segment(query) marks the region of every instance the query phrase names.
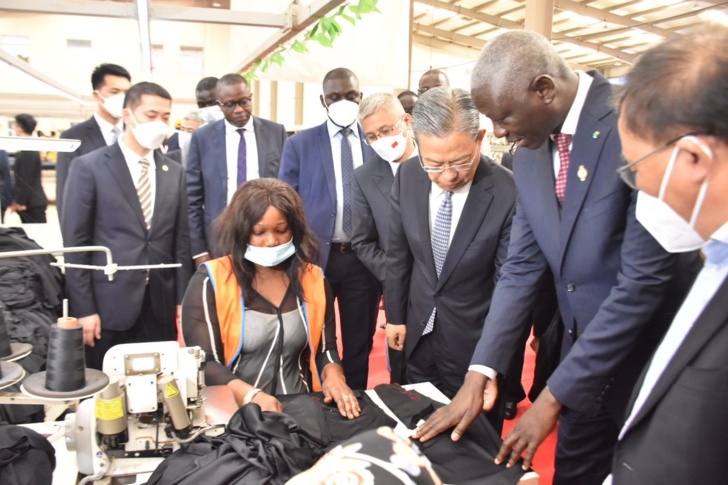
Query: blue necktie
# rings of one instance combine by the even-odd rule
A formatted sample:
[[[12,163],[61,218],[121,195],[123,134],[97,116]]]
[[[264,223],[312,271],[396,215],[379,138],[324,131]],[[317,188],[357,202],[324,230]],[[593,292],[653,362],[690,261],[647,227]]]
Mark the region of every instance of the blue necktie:
[[[452,191],[444,191],[444,198],[438,210],[432,232],[431,239],[432,253],[438,278],[440,276],[448,251],[452,214]],[[426,335],[432,332],[434,327],[436,312],[436,306],[432,312],[429,318],[422,335]]]
[[[353,158],[352,151],[348,136],[351,132],[351,128],[343,128],[339,131],[342,133],[341,148],[341,161],[342,175],[343,197],[343,218],[342,227],[345,234],[350,237],[352,232],[352,203],[351,188],[353,172]]]
[[[241,128],[236,131],[240,134],[240,138],[238,150],[237,171],[237,185],[238,187],[244,183],[247,179],[247,155],[246,144],[244,136],[245,128]]]

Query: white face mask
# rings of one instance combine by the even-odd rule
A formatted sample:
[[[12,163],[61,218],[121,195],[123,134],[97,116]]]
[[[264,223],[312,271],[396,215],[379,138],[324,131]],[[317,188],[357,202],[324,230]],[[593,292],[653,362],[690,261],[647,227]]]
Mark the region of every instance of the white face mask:
[[[117,119],[121,118],[123,114],[123,105],[125,97],[125,93],[120,93],[113,95],[108,98],[105,98],[97,91],[99,97],[104,100],[102,105],[105,110],[113,117]]]
[[[271,267],[277,266],[295,254],[295,247],[293,244],[293,237],[286,243],[273,247],[261,247],[248,244],[244,258],[260,266]]]
[[[178,131],[178,138],[179,144],[181,151],[185,153],[189,151],[189,148],[191,140],[192,133],[190,133],[183,131]]]
[[[387,137],[380,138],[371,144],[372,149],[383,159],[389,162],[393,162],[401,158],[405,151],[407,146],[408,140],[404,133],[404,128],[401,133]]]
[[[356,122],[359,108],[359,105],[351,101],[345,100],[341,100],[327,106],[327,111],[329,119],[336,125],[342,128],[348,127]]]
[[[205,123],[212,123],[223,119],[224,115],[219,105],[215,105],[198,109],[198,113]]]
[[[135,127],[129,126],[136,140],[142,147],[152,150],[160,147],[166,138],[168,130],[168,125],[162,121],[154,121],[142,123],[139,123],[130,112],[131,119],[133,120],[136,125]]]
[[[689,222],[682,217],[663,201],[669,179],[680,149],[675,147],[662,180],[660,191],[657,198],[641,191],[638,194],[635,217],[659,243],[667,251],[671,253],[678,253],[691,251],[702,248],[706,242],[694,227],[702,207],[707,189],[707,178],[702,184]]]

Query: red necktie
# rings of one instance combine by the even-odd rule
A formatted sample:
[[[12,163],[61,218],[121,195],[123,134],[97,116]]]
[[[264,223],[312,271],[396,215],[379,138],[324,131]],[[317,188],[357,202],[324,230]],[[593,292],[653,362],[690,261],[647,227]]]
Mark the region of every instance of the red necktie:
[[[570,157],[570,146],[573,135],[558,133],[555,138],[560,159],[560,166],[555,184],[555,192],[560,205],[563,203],[565,192],[569,165]]]

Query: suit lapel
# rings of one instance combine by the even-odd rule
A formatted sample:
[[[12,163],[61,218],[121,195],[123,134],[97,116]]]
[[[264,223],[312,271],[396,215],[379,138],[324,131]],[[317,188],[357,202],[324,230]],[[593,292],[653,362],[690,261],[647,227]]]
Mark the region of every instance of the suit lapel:
[[[107,157],[104,162],[116,181],[123,195],[123,197],[137,217],[139,223],[146,232],[146,226],[138,196],[130,172],[120,148],[117,142],[111,151],[106,153]]]
[[[162,155],[155,153],[156,181],[156,188],[154,210],[152,217],[151,230],[152,234],[158,228],[163,216],[172,213],[167,209],[176,201],[172,199],[179,193],[175,189],[173,181],[167,166],[168,162]]]
[[[259,118],[253,116],[253,123],[257,149],[259,172],[259,177],[261,178],[265,177],[265,163],[267,155],[267,150],[270,144],[266,143],[266,127]]]
[[[331,143],[328,131],[328,126],[325,121],[320,127],[318,141],[319,148],[322,164],[322,168],[324,172],[331,199],[333,202],[335,208],[337,199],[336,194],[336,182],[334,168],[334,163]]]
[[[215,155],[212,157],[213,163],[216,163],[220,175],[219,179],[220,183],[219,188],[219,193],[223,195],[225,203],[223,204],[223,208],[226,204],[227,198],[227,180],[228,175],[227,170],[227,159],[226,136],[225,130],[226,126],[224,120],[219,120],[216,126],[213,126],[214,134],[213,138],[214,142],[213,150]]]
[[[652,409],[672,386],[674,382],[700,351],[726,323],[726,309],[725,302],[728,298],[728,279],[726,279],[700,315],[683,342],[665,369],[633,421],[630,429],[634,428]],[[639,389],[635,388],[635,393],[633,394],[632,405]],[[642,378],[639,382],[641,387]]]
[[[425,171],[419,168],[413,172],[413,181],[415,198],[414,203],[417,216],[417,225],[424,259],[427,270],[425,273],[430,284],[433,288],[437,286],[437,277],[435,265],[432,253],[430,224],[429,215],[429,201],[431,182]]]
[[[375,169],[372,175],[372,181],[381,193],[387,202],[391,196],[392,185],[394,180],[394,176],[388,163],[383,159],[378,157],[370,163],[376,163]]]
[[[90,151],[89,149],[87,153],[94,149],[103,147],[107,146],[106,141],[102,133],[99,125],[95,118],[96,117],[92,117],[88,126],[89,135],[89,139],[93,141],[94,146]]]
[[[436,290],[441,288],[452,274],[476,234],[480,228],[487,212],[493,200],[493,196],[490,191],[493,186],[492,175],[488,166],[486,157],[482,155],[477,169],[460,218],[449,247],[437,285]]]

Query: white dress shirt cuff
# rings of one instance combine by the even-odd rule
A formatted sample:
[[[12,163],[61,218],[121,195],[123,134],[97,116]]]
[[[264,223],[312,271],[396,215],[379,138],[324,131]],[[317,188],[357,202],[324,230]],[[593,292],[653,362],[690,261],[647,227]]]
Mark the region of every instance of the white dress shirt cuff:
[[[470,365],[467,371],[474,371],[482,374],[492,380],[496,379],[498,372],[493,369],[483,365]]]

